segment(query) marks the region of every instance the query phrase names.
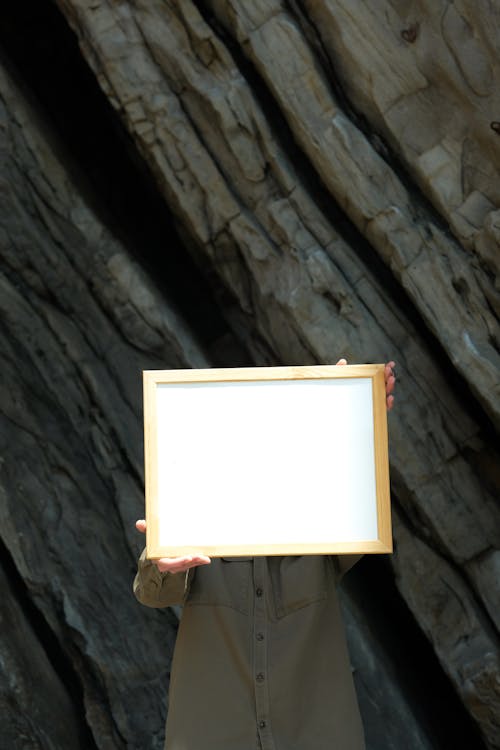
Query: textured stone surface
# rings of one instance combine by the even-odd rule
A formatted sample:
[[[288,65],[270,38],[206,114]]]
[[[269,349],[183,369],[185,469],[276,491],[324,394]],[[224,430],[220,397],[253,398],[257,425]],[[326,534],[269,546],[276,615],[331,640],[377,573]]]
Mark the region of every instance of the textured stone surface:
[[[394,562],[398,583],[410,608],[416,613],[425,605],[427,616],[420,621],[450,677],[459,690],[462,698],[471,713],[481,724],[483,732],[491,747],[498,747],[499,732],[497,707],[500,696],[500,682],[498,670],[498,642],[493,627],[481,617],[477,610],[466,580],[461,572],[454,569],[439,555],[401,525],[397,514],[394,523],[398,547]]]
[[[395,309],[366,264],[318,209],[268,117],[269,107],[260,103],[257,89],[246,80],[228,48],[191,3],[95,3],[61,0],[60,4],[79,35],[82,48],[104,90],[120,112],[172,210],[239,301],[249,331],[255,330],[279,360],[286,362],[333,361],[341,353],[354,360],[397,359],[400,376],[398,407],[391,422],[391,458],[395,492],[415,530],[453,564],[463,566],[499,547],[499,518],[493,495],[479,477],[477,455],[484,450],[476,425],[455,397],[401,307]],[[413,304],[413,310],[440,341],[457,370],[467,380],[491,418],[496,420],[498,405],[498,354],[495,348],[496,321],[475,273],[469,272],[469,251],[450,236],[416,191],[407,186],[338,103],[316,56],[297,22],[279,2],[244,3],[234,2],[208,3],[266,83],[291,132],[327,190],[392,271]],[[490,721],[483,723],[484,711],[500,714],[493,677],[478,693],[477,702],[467,704],[489,742],[494,743]],[[480,621],[492,592],[477,569],[465,585]],[[465,690],[466,678],[461,670],[445,666],[457,658],[449,643],[435,650],[460,692]],[[423,626],[434,621],[434,602],[422,599],[416,615]],[[453,596],[444,577],[440,582],[443,600]],[[493,479],[494,465],[483,466]]]
[[[400,750],[407,745],[414,750],[431,750],[435,745],[435,739],[427,729],[415,721],[415,711],[395,673],[394,667],[383,652],[380,643],[371,631],[370,624],[366,616],[366,607],[357,605],[350,596],[344,595],[341,599],[344,621],[348,640],[353,676],[364,723],[367,746],[371,748],[383,748],[387,750]]]
[[[329,191],[388,265],[452,360],[498,426],[499,416],[498,262],[494,261],[491,245],[498,240],[500,141],[490,125],[500,107],[498,50],[500,25],[484,21],[490,14],[475,4],[413,3],[406,14],[394,3],[312,2],[304,2],[304,14],[317,33],[352,102],[388,140],[412,166],[427,198],[431,197],[464,244],[454,241],[414,191],[410,192],[406,184],[342,108],[328,81],[328,70],[319,69],[318,59],[302,33],[296,18],[280,0],[248,4],[241,0],[214,0],[208,3],[238,40],[270,88],[295,137]],[[487,261],[481,252],[470,253],[476,243],[490,247]],[[418,38],[411,44],[400,33],[413,28]]]
[[[398,361],[398,395],[390,426],[396,550],[393,561],[399,588],[464,706],[491,748],[499,747],[498,635],[499,587],[498,453],[485,422],[498,426],[498,195],[491,165],[498,165],[498,134],[482,125],[496,105],[498,74],[490,28],[470,4],[411,4],[411,18],[400,3],[383,3],[386,12],[373,16],[367,3],[331,2],[192,2],[58,0],[99,83],[131,135],[141,162],[150,172],[190,251],[231,295],[221,303],[230,326],[258,364],[331,362],[343,355],[351,361]],[[38,127],[7,79],[2,77],[0,118],[2,262],[0,305],[4,376],[1,383],[2,537],[32,597],[80,678],[88,722],[98,747],[160,747],[161,705],[173,636],[173,619],[137,611],[128,590],[138,544],[131,526],[141,507],[140,370],[144,367],[203,366],[208,360],[185,324],[82,198],[62,164],[65,157]],[[361,678],[380,722],[387,713],[373,674],[383,668],[400,716],[412,722],[415,748],[431,743],[384,664],[377,668],[377,646],[354,621],[361,611],[352,604],[347,617]],[[109,635],[118,631],[128,634],[119,644]],[[390,737],[394,745],[402,730],[399,722]]]
[[[0,612],[0,715],[0,747],[7,749],[21,747],[31,750],[63,750],[68,747],[84,750],[88,747],[82,728],[83,723],[67,693],[67,686],[63,684],[39,641],[39,635],[33,631],[31,623],[26,617],[12,590],[11,583],[0,566],[0,589],[2,593],[2,606]]]
[[[168,613],[152,613],[138,606],[131,593],[131,581],[141,543],[132,525],[143,511],[142,476],[141,369],[171,366],[201,366],[207,362],[194,339],[122,247],[85,205],[58,159],[56,147],[33,124],[34,116],[2,71],[0,81],[1,236],[0,327],[2,374],[0,389],[0,522],[2,539],[34,602],[80,681],[87,720],[98,748],[161,747],[164,714],[150,668],[165,687],[177,620]],[[49,673],[43,685],[44,699],[56,709],[62,688]],[[41,735],[49,720],[45,714],[39,722],[34,712],[33,721]],[[67,745],[54,733],[53,747],[72,747],[69,733]]]
[[[404,162],[427,196],[446,219],[463,245],[473,251],[500,201],[497,176],[500,165],[500,141],[492,126],[498,118],[500,99],[497,85],[499,70],[498,57],[500,8],[495,3],[462,1],[457,3],[437,2],[384,2],[374,7],[366,3],[333,2],[304,2],[304,15],[314,28],[352,105],[366,116]],[[472,270],[484,283],[490,280],[471,253]],[[489,267],[496,274],[495,263]]]

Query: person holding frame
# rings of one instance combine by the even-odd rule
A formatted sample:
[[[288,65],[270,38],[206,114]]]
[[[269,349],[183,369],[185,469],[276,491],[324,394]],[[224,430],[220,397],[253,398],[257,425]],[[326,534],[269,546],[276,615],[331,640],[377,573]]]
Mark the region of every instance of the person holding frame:
[[[338,582],[360,557],[355,555],[308,555],[288,557],[236,557],[211,559],[202,555],[147,560],[145,549],[140,558],[133,588],[138,602],[151,607],[184,606],[174,652],[170,684],[165,750],[334,750],[365,750],[364,734],[355,693],[336,591]],[[384,366],[387,410],[393,407],[395,380],[393,361]],[[146,532],[146,521],[142,519],[135,524],[139,532]],[[342,358],[336,365],[347,365]]]

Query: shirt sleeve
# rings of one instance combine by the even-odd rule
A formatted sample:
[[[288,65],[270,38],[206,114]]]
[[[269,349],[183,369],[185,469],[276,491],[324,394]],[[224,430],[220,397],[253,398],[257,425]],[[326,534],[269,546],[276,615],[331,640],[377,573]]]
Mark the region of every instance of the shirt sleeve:
[[[146,549],[144,549],[138,561],[138,570],[133,583],[133,592],[140,603],[149,607],[158,608],[183,604],[187,593],[188,574],[186,572],[176,573],[160,572],[154,562],[146,558]]]

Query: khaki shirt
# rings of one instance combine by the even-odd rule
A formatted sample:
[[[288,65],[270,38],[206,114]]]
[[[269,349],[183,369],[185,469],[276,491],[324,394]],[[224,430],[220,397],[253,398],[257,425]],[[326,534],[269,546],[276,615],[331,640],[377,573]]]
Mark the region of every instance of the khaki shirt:
[[[342,574],[357,558],[318,556],[221,558],[183,574],[160,573],[142,554],[134,586],[135,595],[141,603],[155,608],[184,603],[172,664],[165,750],[363,750],[365,746],[336,592],[336,584]]]

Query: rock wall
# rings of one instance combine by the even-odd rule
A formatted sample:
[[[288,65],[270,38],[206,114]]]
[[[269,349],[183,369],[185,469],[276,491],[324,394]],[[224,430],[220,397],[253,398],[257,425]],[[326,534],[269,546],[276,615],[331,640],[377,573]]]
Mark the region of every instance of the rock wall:
[[[345,355],[350,362],[397,360],[398,390],[390,427],[395,553],[388,564],[366,559],[345,583],[345,613],[369,748],[400,748],[404,736],[413,748],[446,748],[453,738],[489,748],[500,748],[500,684],[498,654],[500,597],[498,484],[498,270],[499,208],[498,71],[496,10],[482,3],[399,3],[301,2],[210,0],[194,2],[58,0],[59,10],[38,5],[39,23],[57,14],[50,33],[69,40],[72,27],[96,91],[82,98],[79,118],[99,87],[116,112],[110,116],[125,158],[135,166],[130,174],[154,193],[157,246],[146,234],[144,245],[103,191],[99,128],[85,160],[70,132],[75,127],[84,139],[88,126],[55,118],[48,90],[16,55],[23,39],[22,15],[6,19],[16,34],[3,38],[5,66],[0,79],[1,278],[0,330],[3,359],[0,404],[0,508],[7,609],[0,654],[12,654],[3,673],[13,675],[0,689],[0,708],[30,747],[161,748],[169,661],[177,627],[174,614],[142,611],[129,594],[139,542],[132,526],[142,507],[141,369],[183,366],[327,363]],[[30,721],[26,717],[24,641],[49,693],[36,691]],[[424,654],[420,687],[397,669],[398,659],[413,671],[420,668],[406,651]],[[451,718],[436,716],[428,690],[429,673]],[[190,279],[204,301],[197,314]],[[379,583],[380,598],[368,594]]]
[[[3,619],[1,654],[11,654],[4,668],[10,679],[0,685],[3,704],[9,706],[14,695],[21,705],[2,717],[0,734],[16,728],[18,714],[30,728],[20,731],[15,745],[2,734],[1,747],[87,748],[95,746],[77,738],[78,723],[72,724],[58,675],[45,674],[44,657],[60,665],[66,681],[79,686],[82,701],[73,708],[99,748],[162,747],[149,735],[161,733],[164,699],[158,702],[156,684],[145,681],[145,672],[155,673],[158,682],[166,684],[177,619],[171,612],[153,613],[139,607],[131,595],[131,583],[141,543],[133,529],[135,519],[142,511],[141,369],[165,366],[201,366],[207,362],[195,339],[124,249],[83,201],[58,158],[57,147],[45,134],[4,71],[0,80],[2,229],[1,325],[2,377],[0,508],[2,538],[11,566],[23,580],[28,596],[52,637],[50,644],[36,642],[36,633],[22,634],[28,623],[15,626],[21,616],[9,602]]]

